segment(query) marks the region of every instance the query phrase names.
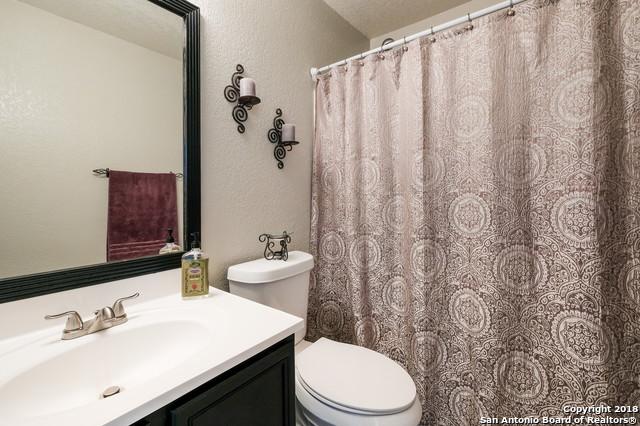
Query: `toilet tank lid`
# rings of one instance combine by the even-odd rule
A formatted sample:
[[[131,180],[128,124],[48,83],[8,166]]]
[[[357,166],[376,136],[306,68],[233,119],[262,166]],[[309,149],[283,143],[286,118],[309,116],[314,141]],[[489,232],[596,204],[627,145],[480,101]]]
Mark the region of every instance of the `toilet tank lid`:
[[[231,266],[228,270],[227,277],[229,281],[244,283],[266,283],[284,279],[310,271],[314,265],[313,256],[307,253],[299,251],[289,252],[287,261],[279,260],[267,260],[263,258]]]

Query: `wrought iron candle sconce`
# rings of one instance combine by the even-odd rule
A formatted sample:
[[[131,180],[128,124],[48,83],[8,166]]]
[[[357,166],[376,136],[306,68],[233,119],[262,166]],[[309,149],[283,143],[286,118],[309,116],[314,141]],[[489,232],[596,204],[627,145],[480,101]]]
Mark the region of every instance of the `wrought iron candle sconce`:
[[[270,143],[275,144],[274,151],[274,156],[277,161],[277,167],[281,170],[284,166],[283,160],[286,156],[286,151],[292,151],[294,145],[300,144],[296,140],[284,141],[282,139],[282,128],[285,123],[283,119],[281,118],[283,114],[281,109],[279,107],[276,111],[276,115],[273,121],[273,127],[268,132],[268,139]]]
[[[291,235],[286,230],[280,235],[266,234],[262,234],[258,237],[260,242],[266,242],[266,246],[264,251],[264,255],[265,259],[270,260],[282,260],[286,261],[288,258],[288,251],[287,244],[291,243]],[[271,240],[279,240],[280,247],[281,247],[279,251],[273,251],[273,247],[275,246],[275,242]]]
[[[243,123],[248,119],[248,111],[261,102],[260,98],[256,96],[255,89],[255,81],[248,79],[247,82],[249,83],[246,88],[241,86],[241,80],[245,78],[242,74],[244,73],[244,68],[241,64],[237,64],[236,71],[231,78],[231,85],[227,85],[224,90],[225,99],[229,102],[237,104],[233,107],[232,116],[237,125],[237,129],[240,134],[245,133],[245,127]]]

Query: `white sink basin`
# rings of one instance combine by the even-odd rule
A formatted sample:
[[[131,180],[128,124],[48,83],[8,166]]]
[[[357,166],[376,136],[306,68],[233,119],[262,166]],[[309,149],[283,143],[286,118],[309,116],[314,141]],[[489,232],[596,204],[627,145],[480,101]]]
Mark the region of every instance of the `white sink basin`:
[[[45,416],[94,403],[100,399],[104,390],[111,386],[120,386],[121,393],[110,398],[118,398],[128,391],[144,384],[152,378],[165,373],[195,355],[205,345],[208,328],[196,322],[175,320],[177,321],[138,325],[133,321],[92,335],[77,339],[73,342],[63,341],[49,343],[54,346],[68,346],[59,353],[48,358],[46,352],[37,354],[33,345],[27,345],[12,355],[23,360],[28,368],[10,379],[0,387],[0,412],[7,416],[16,418]],[[34,365],[28,360],[36,355],[43,359]]]
[[[129,308],[129,322],[86,336],[64,341],[60,339],[64,321],[48,328],[0,341],[0,425],[65,425],[128,425],[160,408],[302,328],[302,319],[212,288],[210,297],[198,300],[184,301],[177,295],[162,297]],[[111,386],[120,386],[121,392],[107,398],[102,398],[102,393]]]

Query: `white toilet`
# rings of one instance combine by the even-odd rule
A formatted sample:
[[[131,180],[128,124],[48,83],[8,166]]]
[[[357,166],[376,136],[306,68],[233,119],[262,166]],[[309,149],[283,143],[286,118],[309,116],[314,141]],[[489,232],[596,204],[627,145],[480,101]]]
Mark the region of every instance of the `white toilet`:
[[[421,417],[421,407],[413,381],[406,371],[390,358],[369,349],[322,338],[299,352],[298,348],[306,333],[306,322],[310,272],[314,264],[313,257],[308,253],[292,251],[287,261],[261,259],[231,266],[227,275],[231,293],[284,311],[305,319],[305,328],[295,335],[296,351],[296,375],[297,423],[301,425],[382,426],[417,426]]]

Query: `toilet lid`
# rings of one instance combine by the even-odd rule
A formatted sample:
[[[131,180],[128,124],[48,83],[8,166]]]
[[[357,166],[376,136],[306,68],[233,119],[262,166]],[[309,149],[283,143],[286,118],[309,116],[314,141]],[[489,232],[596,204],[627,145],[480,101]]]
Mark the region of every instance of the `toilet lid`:
[[[416,396],[416,388],[410,376],[401,366],[386,356],[365,348],[322,338],[296,356],[296,369],[304,387],[315,396],[329,404],[346,410],[376,414],[390,414],[407,410],[413,403]]]

